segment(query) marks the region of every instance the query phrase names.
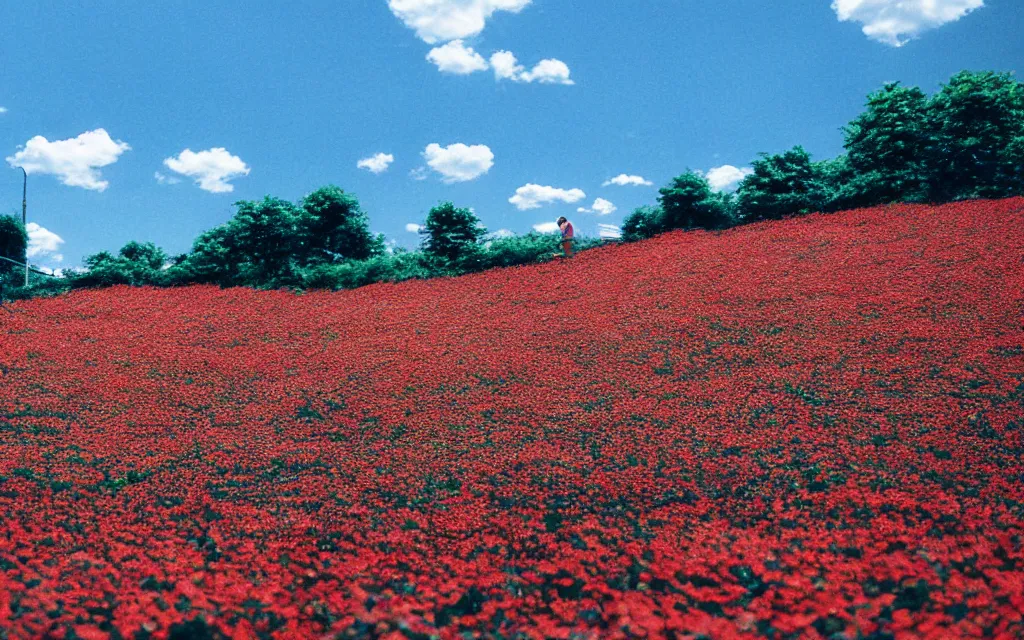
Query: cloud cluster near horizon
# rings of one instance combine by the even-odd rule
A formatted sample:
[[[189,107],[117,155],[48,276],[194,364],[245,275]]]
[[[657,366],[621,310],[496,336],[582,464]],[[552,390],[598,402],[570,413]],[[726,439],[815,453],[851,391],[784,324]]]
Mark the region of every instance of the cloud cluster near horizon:
[[[973,11],[984,6],[984,0],[833,0],[831,6],[840,21],[854,21],[863,25],[862,32],[871,39],[899,48],[924,32],[958,20]]]

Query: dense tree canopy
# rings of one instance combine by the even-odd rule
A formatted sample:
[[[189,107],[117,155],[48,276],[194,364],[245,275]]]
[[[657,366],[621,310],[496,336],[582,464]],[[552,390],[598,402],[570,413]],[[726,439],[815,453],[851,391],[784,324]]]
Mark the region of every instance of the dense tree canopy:
[[[455,207],[452,202],[446,202],[432,208],[428,214],[424,227],[424,238],[422,247],[425,254],[450,264],[465,260],[478,252],[480,240],[488,233],[471,209]]]
[[[659,201],[662,212],[662,223],[665,229],[688,229],[693,228],[716,229],[729,226],[729,221],[726,202],[720,195],[713,192],[706,177],[690,170],[673,179],[669,185],[659,190]]]
[[[5,215],[0,215],[0,256],[22,263],[26,260],[28,241],[28,236],[25,229],[20,220],[13,216]],[[0,279],[9,279],[10,274],[14,273],[19,267],[6,260],[0,260]]]

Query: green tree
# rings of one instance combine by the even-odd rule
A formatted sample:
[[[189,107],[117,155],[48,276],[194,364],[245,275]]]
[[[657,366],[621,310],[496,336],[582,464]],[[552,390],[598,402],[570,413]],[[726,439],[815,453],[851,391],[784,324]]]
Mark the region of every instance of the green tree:
[[[178,261],[168,269],[165,275],[165,282],[170,285],[203,284],[217,284],[227,286],[237,283],[238,270],[236,263],[230,224],[223,224],[201,233],[193,243],[192,250],[183,259]]]
[[[475,260],[479,258],[480,241],[487,232],[475,214],[469,209],[456,207],[450,202],[445,202],[432,208],[428,214],[423,232],[425,236],[421,247],[426,255],[447,265],[462,269],[471,269]]]
[[[227,225],[227,230],[230,235],[228,258],[238,272],[232,279],[238,284],[261,287],[272,287],[292,284],[300,280],[297,271],[298,267],[308,261],[310,241],[302,210],[292,203],[282,199],[269,196],[260,201],[241,201],[236,203],[238,209],[234,217]]]
[[[747,222],[770,219],[779,219],[787,215],[808,213],[823,209],[827,196],[810,156],[800,145],[781,154],[773,155],[761,153],[759,159],[752,163],[753,173],[744,178],[736,192],[736,205],[743,220]]]
[[[13,216],[7,215],[0,215],[0,256],[22,263],[26,262],[26,256],[28,244],[28,235],[20,220]],[[0,260],[0,278],[11,282],[11,275],[17,271],[20,267],[5,260]]]
[[[167,254],[153,243],[142,243],[131,241],[124,245],[116,256],[104,251],[86,257],[83,262],[86,270],[70,273],[67,277],[75,287],[85,287],[108,286],[122,284],[134,286],[160,284],[164,267],[168,260]]]
[[[664,213],[660,207],[647,205],[637,208],[626,217],[621,228],[623,240],[628,241],[635,241],[650,238],[665,230]]]
[[[661,219],[665,229],[689,228],[719,229],[729,226],[729,220],[727,202],[724,197],[713,192],[706,178],[700,174],[690,170],[673,179],[669,185],[659,190],[659,201],[663,214]]]
[[[1008,73],[962,71],[952,77],[932,99],[929,106],[929,128],[932,139],[927,159],[930,165],[932,199],[938,201],[1003,197],[1022,193],[1022,165],[1024,151],[1024,86]]]
[[[383,236],[374,236],[369,229],[368,217],[362,210],[356,197],[333,185],[328,185],[317,190],[303,198],[301,206],[306,215],[305,224],[308,230],[309,246],[309,262],[333,261],[337,259],[364,260],[375,255],[379,255],[384,252]]]
[[[926,198],[927,180],[925,157],[929,144],[928,121],[928,98],[918,87],[904,87],[894,81],[868,96],[866,110],[843,129],[848,164],[857,176],[856,183],[861,194],[855,198],[861,206],[908,200],[920,201]]]

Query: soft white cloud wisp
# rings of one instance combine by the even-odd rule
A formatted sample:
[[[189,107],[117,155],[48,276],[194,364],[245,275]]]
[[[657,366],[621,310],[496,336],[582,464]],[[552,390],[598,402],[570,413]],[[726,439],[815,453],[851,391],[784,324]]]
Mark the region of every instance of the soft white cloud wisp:
[[[571,204],[580,201],[586,197],[585,193],[578,188],[564,189],[530,183],[518,188],[515,193],[508,201],[521,211],[539,208],[545,204],[556,202],[562,202]]]
[[[63,260],[63,255],[59,253],[60,246],[65,241],[58,235],[41,226],[34,222],[29,222],[25,226],[29,241],[26,252],[27,258],[47,258],[54,261],[59,262]]]
[[[125,142],[113,140],[104,128],[85,132],[74,138],[49,142],[44,136],[34,136],[12,156],[5,158],[11,167],[23,167],[28,174],[47,174],[57,176],[63,184],[102,192],[109,186],[109,182],[102,179],[99,169],[115,163],[124,152],[132,148]]]
[[[378,153],[374,155],[357,161],[357,168],[366,169],[372,173],[379,174],[387,170],[389,166],[394,160],[393,154]]]
[[[177,173],[194,179],[195,183],[203,190],[213,193],[228,193],[234,191],[234,185],[228,182],[232,179],[250,174],[250,167],[239,157],[230,153],[224,147],[218,147],[198,152],[194,152],[189,149],[183,150],[178,156],[165,159],[164,164],[167,168]]]
[[[417,36],[428,44],[432,44],[470,37],[480,33],[494,13],[501,11],[517,13],[530,4],[532,0],[389,0],[388,5],[393,14],[397,17],[408,27],[415,30]]]
[[[874,40],[896,47],[902,46],[926,30],[933,29],[958,20],[973,11],[984,6],[984,0],[833,0],[831,6],[840,21],[854,21],[863,25],[862,30],[865,35]]]
[[[595,213],[599,215],[608,215],[616,211],[617,207],[611,202],[603,198],[597,197],[590,208],[581,207],[577,209],[577,213]]]
[[[736,186],[747,176],[753,173],[753,169],[748,167],[740,168],[730,165],[724,165],[710,169],[705,176],[713,190],[718,191],[726,190]]]
[[[516,82],[531,83],[573,85],[574,81],[570,77],[570,71],[568,66],[560,60],[554,59],[543,59],[528,72],[518,61],[515,55],[509,51],[502,50],[490,55],[490,65],[494,71],[496,80],[510,80]]]
[[[473,180],[488,172],[494,163],[494,154],[487,145],[466,145],[462,143],[458,143],[443,147],[436,143],[429,144],[422,154],[428,166],[442,176],[442,181],[448,184]]]
[[[635,175],[628,175],[624,173],[607,180],[601,186],[609,186],[613,185],[618,186],[653,186],[652,182],[647,180],[641,176]]]
[[[442,46],[433,48],[426,56],[427,60],[436,65],[441,72],[459,75],[467,75],[479,71],[488,70],[488,62],[471,47],[466,46],[462,40],[455,40]]]

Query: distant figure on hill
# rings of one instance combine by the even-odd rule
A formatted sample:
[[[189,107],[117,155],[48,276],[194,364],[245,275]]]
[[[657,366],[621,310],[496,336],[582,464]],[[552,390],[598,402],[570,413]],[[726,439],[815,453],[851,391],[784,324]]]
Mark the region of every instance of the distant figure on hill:
[[[572,257],[572,245],[574,237],[574,232],[572,224],[563,216],[558,219],[557,223],[561,232],[561,244],[564,256],[568,258]],[[553,254],[557,256],[558,254]]]

